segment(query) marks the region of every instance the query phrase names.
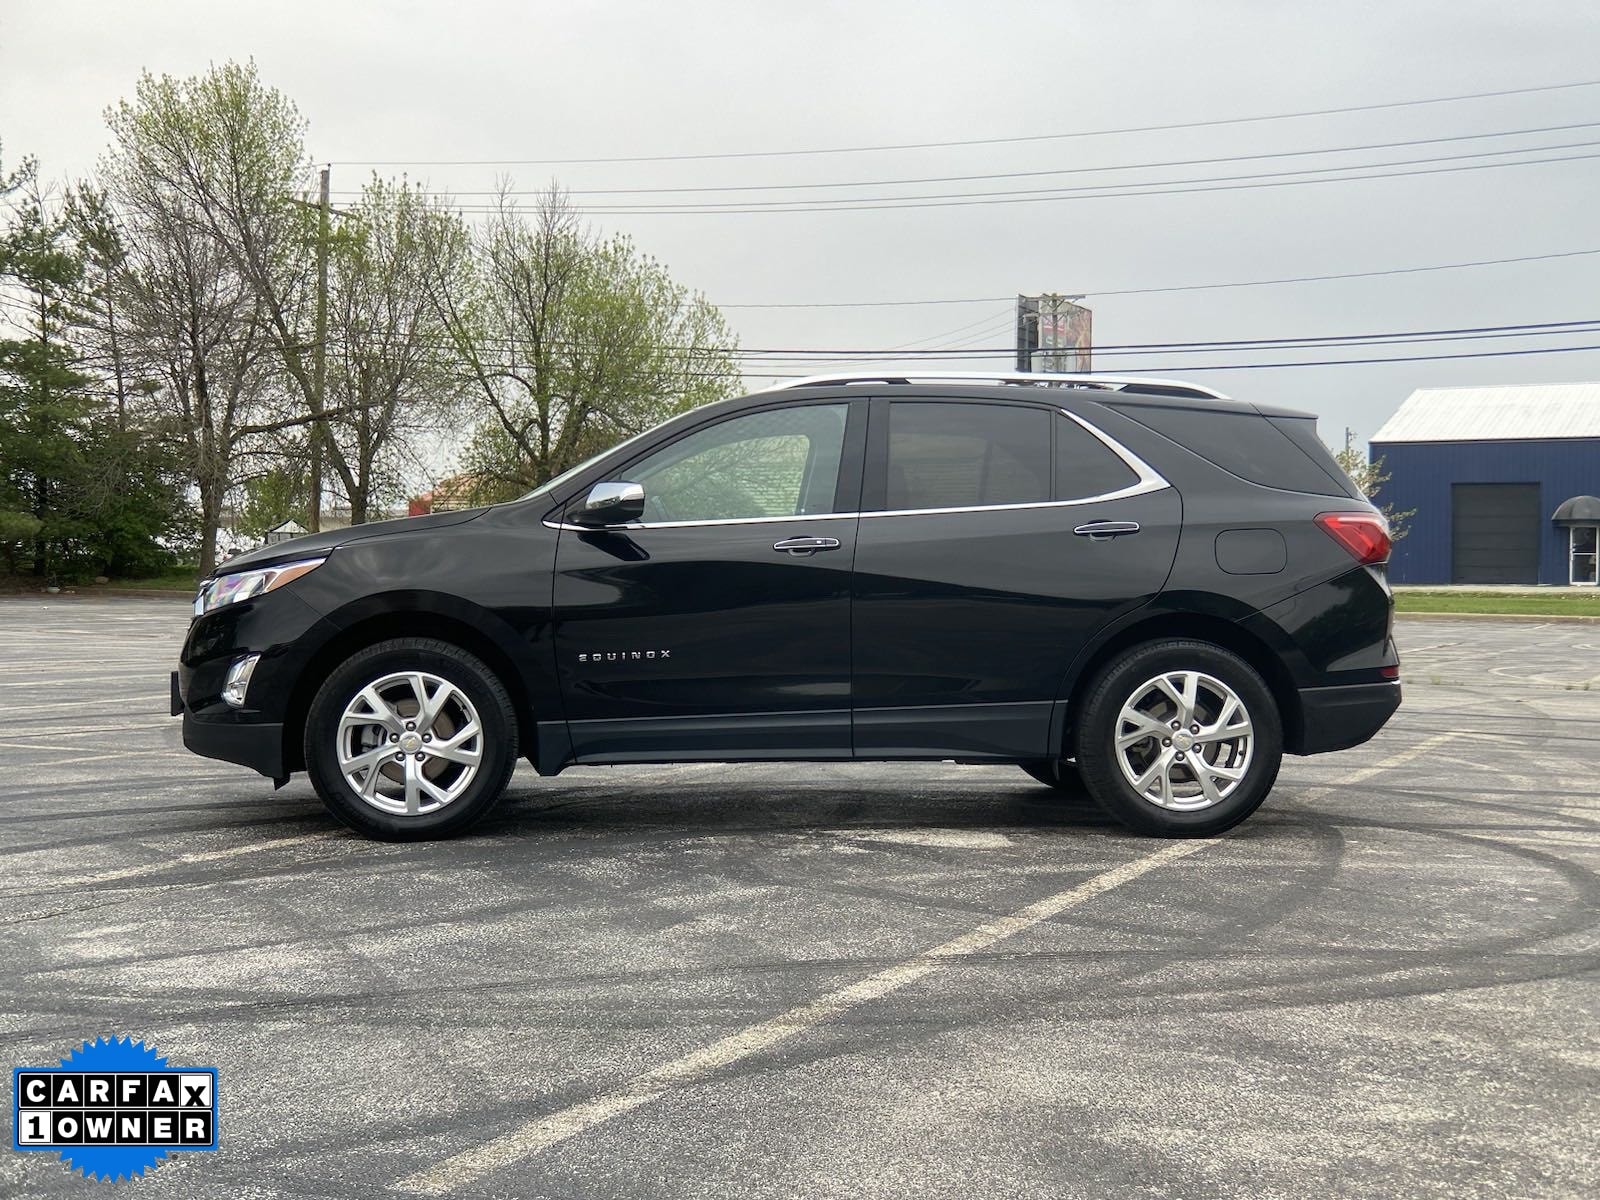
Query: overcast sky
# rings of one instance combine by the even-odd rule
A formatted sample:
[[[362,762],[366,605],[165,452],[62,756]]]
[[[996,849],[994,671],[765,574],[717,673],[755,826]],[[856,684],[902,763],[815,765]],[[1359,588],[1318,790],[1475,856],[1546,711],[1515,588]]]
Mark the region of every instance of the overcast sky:
[[[1198,129],[900,151],[551,166],[415,165],[434,160],[518,160],[741,153],[1035,136],[1289,113],[1600,79],[1600,4],[1487,0],[1368,3],[807,0],[431,3],[13,0],[0,9],[0,137],[6,162],[34,153],[49,177],[89,172],[105,141],[103,108],[131,92],[141,69],[179,74],[250,56],[309,119],[311,156],[334,164],[334,191],[355,189],[372,169],[424,179],[469,203],[504,174],[529,189],[555,178],[578,194],[601,189],[863,182],[1168,163],[1594,123],[1593,128],[1290,159],[957,183],[645,197],[652,202],[949,193],[1257,174],[1295,167],[1384,163],[1515,147],[1564,146],[1539,157],[1600,153],[1600,87]],[[1494,326],[1600,318],[1600,256],[1333,282],[1112,297],[1110,291],[1367,271],[1600,249],[1600,157],[1565,162],[1305,186],[871,211],[598,216],[720,305],[1001,297],[1036,291],[1088,292],[1098,345],[1186,342]],[[1599,351],[1424,363],[1185,373],[1234,395],[1316,410],[1330,442],[1349,424],[1364,441],[1415,386],[1600,379]],[[1008,301],[865,308],[726,308],[746,348],[1007,347],[1012,337]],[[1316,352],[1100,356],[1099,370],[1599,344],[1600,335],[1579,335]]]

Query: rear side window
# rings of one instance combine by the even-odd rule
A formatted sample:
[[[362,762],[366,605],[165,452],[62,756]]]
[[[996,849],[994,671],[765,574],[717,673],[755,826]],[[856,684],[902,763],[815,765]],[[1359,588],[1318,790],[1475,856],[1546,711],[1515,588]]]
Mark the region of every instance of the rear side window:
[[[1117,411],[1167,437],[1231,473],[1253,483],[1274,488],[1336,496],[1349,495],[1348,484],[1315,433],[1314,420],[1295,420],[1292,425],[1309,427],[1292,436],[1272,420],[1255,413],[1229,412],[1208,408],[1114,405]]]
[[[1040,502],[1051,500],[1051,414],[1044,409],[998,404],[929,403],[896,401],[890,405],[886,491],[886,507],[891,510],[961,507]]]
[[[1134,485],[1138,480],[1138,475],[1094,435],[1069,418],[1059,415],[1055,420],[1055,499],[1066,500],[1108,495]]]

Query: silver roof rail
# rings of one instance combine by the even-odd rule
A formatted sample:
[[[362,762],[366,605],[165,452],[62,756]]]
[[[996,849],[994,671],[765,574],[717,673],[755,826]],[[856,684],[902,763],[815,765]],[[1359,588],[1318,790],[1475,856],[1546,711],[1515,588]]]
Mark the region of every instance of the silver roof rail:
[[[1226,394],[1204,386],[1183,381],[1131,376],[1004,371],[984,372],[911,370],[902,372],[891,369],[885,371],[818,375],[784,381],[761,390],[773,391],[812,387],[864,383],[884,383],[907,384],[923,381],[938,383],[961,382],[1084,388],[1116,391],[1126,389],[1150,390],[1159,394],[1230,400]]]

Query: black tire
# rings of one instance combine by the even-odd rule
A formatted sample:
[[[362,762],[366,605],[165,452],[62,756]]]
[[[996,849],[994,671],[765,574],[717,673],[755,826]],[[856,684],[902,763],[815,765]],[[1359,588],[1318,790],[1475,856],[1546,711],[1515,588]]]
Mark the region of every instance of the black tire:
[[[1104,667],[1086,688],[1072,743],[1087,792],[1112,816],[1136,831],[1165,837],[1196,837],[1216,835],[1245,819],[1262,803],[1274,784],[1282,758],[1282,720],[1272,693],[1258,673],[1240,657],[1209,642],[1172,638],[1141,645]],[[1195,764],[1194,751],[1152,734],[1148,740],[1130,746],[1130,771],[1141,767],[1159,772],[1151,787],[1161,790],[1160,773],[1169,779],[1164,800],[1205,807],[1167,807],[1142,795],[1125,773],[1115,744],[1124,704],[1154,695],[1157,704],[1168,702],[1145,688],[1158,677],[1175,672],[1195,672],[1227,687],[1243,707],[1251,726],[1247,757],[1241,739],[1220,744],[1202,743],[1202,764],[1244,771],[1236,783],[1204,772],[1221,799],[1207,799]],[[1196,720],[1202,727],[1221,716],[1226,703],[1208,683],[1197,688]],[[1166,726],[1182,710],[1174,703],[1159,721]],[[1170,753],[1172,766],[1162,769],[1157,759]],[[1234,756],[1231,764],[1223,761],[1224,754]]]
[[[1019,764],[1022,770],[1037,781],[1064,795],[1083,796],[1086,792],[1082,777],[1075,763],[1064,759],[1042,759]]]
[[[304,750],[308,773],[318,794],[335,816],[356,831],[381,840],[404,841],[448,837],[462,832],[493,809],[507,785],[517,760],[517,723],[512,703],[502,683],[480,660],[453,644],[433,639],[403,638],[382,642],[353,654],[327,677],[311,703],[305,727]],[[371,740],[361,753],[383,756],[371,773],[385,772],[375,783],[373,800],[364,800],[340,768],[341,719],[365,688],[396,674],[422,672],[455,688],[456,694],[439,713],[440,745],[414,746],[424,759],[399,752],[391,763],[384,736],[411,738],[409,730],[386,735],[375,719],[348,735]],[[459,792],[444,800],[419,791],[418,799],[434,808],[409,814],[403,811],[412,773],[441,772],[428,781],[447,794],[459,783]],[[478,754],[473,774],[461,781],[467,766],[445,761],[438,750],[452,745],[451,736],[460,734],[474,714],[480,731],[457,753]],[[408,703],[402,697],[386,710],[401,714]],[[388,696],[399,695],[400,685],[389,684]],[[402,811],[386,811],[379,805],[400,806]],[[401,797],[382,795],[385,790],[402,792]]]

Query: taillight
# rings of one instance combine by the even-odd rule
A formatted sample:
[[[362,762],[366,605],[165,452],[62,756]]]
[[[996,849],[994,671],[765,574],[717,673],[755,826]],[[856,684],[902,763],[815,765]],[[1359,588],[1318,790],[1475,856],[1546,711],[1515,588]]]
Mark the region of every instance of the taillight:
[[[1390,556],[1391,542],[1387,522],[1382,515],[1370,512],[1329,512],[1315,516],[1315,522],[1362,565],[1372,565],[1386,562]]]

